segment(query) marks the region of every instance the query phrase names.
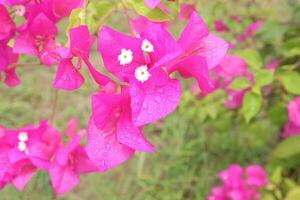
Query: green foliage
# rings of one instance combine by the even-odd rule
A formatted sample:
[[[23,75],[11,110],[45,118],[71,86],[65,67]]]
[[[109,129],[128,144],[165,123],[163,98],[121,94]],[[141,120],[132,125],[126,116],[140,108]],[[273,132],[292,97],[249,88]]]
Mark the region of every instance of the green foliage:
[[[255,70],[261,69],[263,67],[263,63],[260,55],[258,51],[251,49],[244,49],[246,50],[241,50],[235,53],[246,60],[245,61],[249,64],[250,68],[254,69]]]
[[[261,96],[253,92],[247,92],[247,94],[245,96],[243,101],[242,112],[246,121],[247,122],[249,123],[251,119],[257,115],[261,108],[263,103],[263,100]]]
[[[85,18],[86,20],[85,13],[85,9],[83,8],[79,8],[72,10],[71,15],[69,17],[69,24],[66,30],[66,33],[69,37],[69,30],[74,27],[77,26],[84,24],[85,24]]]
[[[287,200],[293,200],[300,199],[300,187],[297,187],[295,188],[288,193],[286,198],[284,199]]]
[[[243,90],[251,86],[251,84],[246,78],[242,77],[239,77],[235,79],[234,80],[230,85],[229,87],[234,90],[239,90],[237,91]]]
[[[286,139],[277,145],[277,146],[274,150],[272,155],[273,159],[286,159],[295,156],[300,155],[300,136],[297,135]]]
[[[300,74],[298,72],[294,71],[285,71],[278,73],[278,78],[281,82],[285,89],[292,94],[299,95],[300,95],[300,86],[299,88],[300,82]]]
[[[127,3],[139,14],[146,17],[151,20],[159,22],[164,21],[170,20],[171,18],[172,17],[168,14],[164,12],[158,8],[151,9],[143,2],[145,1],[137,0],[126,0]]]

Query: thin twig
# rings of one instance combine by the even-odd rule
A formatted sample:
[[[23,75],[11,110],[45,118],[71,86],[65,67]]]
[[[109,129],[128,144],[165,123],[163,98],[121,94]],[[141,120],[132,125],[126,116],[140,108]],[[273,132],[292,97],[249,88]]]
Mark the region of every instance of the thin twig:
[[[43,66],[43,64],[39,63],[18,63],[12,66],[18,67],[31,66],[29,67],[38,66]]]
[[[108,13],[101,18],[96,25],[96,29],[94,30],[92,34],[94,35],[97,34],[98,31],[101,26],[103,25],[107,18],[109,18],[111,15],[115,10],[116,9],[111,9]]]
[[[135,35],[137,34],[133,31],[130,21],[130,19],[127,8],[125,4],[124,0],[121,0],[122,5],[124,10],[124,13],[128,23],[128,25],[132,34]]]
[[[55,118],[57,108],[58,94],[58,90],[55,90],[54,99],[52,105],[52,113],[49,119],[51,123],[52,121],[52,124]]]

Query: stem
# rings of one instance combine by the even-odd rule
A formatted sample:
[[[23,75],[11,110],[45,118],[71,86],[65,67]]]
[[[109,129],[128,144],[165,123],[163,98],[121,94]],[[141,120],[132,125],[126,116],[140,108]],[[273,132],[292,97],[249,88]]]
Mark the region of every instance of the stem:
[[[39,63],[18,63],[13,66],[18,67],[22,67],[30,65],[31,67],[36,66],[43,66],[43,64]]]
[[[49,119],[52,124],[55,118],[57,108],[58,94],[58,90],[55,90],[53,103],[52,104],[52,113]]]
[[[111,16],[111,15],[115,10],[116,9],[111,9],[106,15],[102,17],[96,25],[96,29],[92,32],[93,35],[97,34],[98,31],[101,26],[103,25],[107,18]]]
[[[127,8],[125,4],[124,0],[121,0],[122,5],[124,10],[124,14],[127,20],[128,25],[132,34],[135,35],[136,35],[136,34],[132,28],[130,23],[130,19]]]

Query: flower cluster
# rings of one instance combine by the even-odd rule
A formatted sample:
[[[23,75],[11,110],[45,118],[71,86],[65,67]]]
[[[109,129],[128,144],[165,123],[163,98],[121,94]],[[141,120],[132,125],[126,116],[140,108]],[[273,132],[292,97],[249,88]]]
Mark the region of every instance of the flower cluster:
[[[0,161],[0,188],[2,188],[8,184],[13,184],[17,189],[22,190],[31,179],[37,170],[45,170],[49,172],[52,185],[57,195],[59,195],[69,191],[76,185],[79,183],[79,174],[96,171],[96,167],[94,165],[89,159],[83,146],[81,146],[81,140],[86,131],[82,130],[75,134],[77,126],[77,119],[72,119],[67,126],[66,131],[69,141],[66,145],[62,143],[61,133],[50,125],[46,120],[41,121],[39,126],[29,125],[21,129],[12,130],[1,127],[0,130]]]
[[[91,95],[92,105],[92,110],[89,122],[86,147],[80,144],[85,133],[84,129],[74,135],[77,125],[77,120],[72,120],[67,127],[68,142],[64,145],[61,133],[50,125],[47,121],[42,121],[38,127],[30,125],[18,130],[10,130],[3,127],[0,130],[0,154],[1,158],[0,167],[0,186],[3,187],[8,184],[14,184],[20,191],[24,188],[37,169],[49,171],[54,191],[59,195],[69,191],[79,183],[79,174],[91,172],[103,172],[115,167],[129,159],[135,151],[148,152],[154,152],[154,147],[146,138],[143,133],[143,127],[164,118],[176,109],[180,102],[181,92],[181,85],[179,80],[174,78],[173,74],[177,72],[184,78],[195,78],[203,95],[207,94],[214,90],[214,83],[209,77],[209,72],[221,62],[227,51],[228,45],[224,40],[210,33],[207,26],[191,5],[185,5],[181,14],[183,19],[190,18],[179,39],[175,40],[171,34],[167,31],[168,23],[155,23],[142,18],[130,21],[135,35],[126,35],[106,26],[101,27],[98,34],[98,50],[102,57],[105,69],[118,80],[114,81],[94,68],[90,60],[90,51],[96,39],[90,32],[87,26],[83,25],[71,28],[69,34],[69,40],[66,45],[60,44],[56,39],[58,32],[57,23],[62,19],[70,15],[72,9],[85,5],[85,0],[68,1],[48,0],[39,1],[23,0],[3,0],[0,5],[0,23],[4,27],[0,34],[0,71],[5,77],[4,82],[11,87],[21,83],[15,72],[19,55],[24,54],[38,58],[43,65],[50,66],[58,66],[53,85],[54,88],[69,91],[79,89],[85,80],[80,70],[84,64],[100,89]],[[25,22],[18,26],[10,15],[23,18]]]
[[[234,164],[229,167],[229,168],[224,170],[219,173],[219,178],[223,181],[223,185],[217,186],[212,189],[211,194],[207,198],[207,200],[256,200],[260,199],[260,195],[259,190],[268,184],[267,174],[261,166],[257,165],[250,165],[244,170],[240,165]]]
[[[73,9],[82,6],[85,2],[83,0],[79,0],[64,2],[66,1],[48,0],[39,1],[29,0],[3,0],[0,4],[0,22],[2,29],[0,33],[0,81],[3,75],[5,76],[4,81],[8,86],[13,87],[18,85],[21,82],[15,72],[18,60],[19,54],[23,54],[37,57],[43,64],[50,66],[57,63],[62,58],[68,57],[69,55],[68,49],[62,47],[62,45],[55,41],[58,31],[56,24],[62,19],[69,16],[72,10]],[[13,19],[15,18],[19,21],[25,21],[24,23],[17,25]]]

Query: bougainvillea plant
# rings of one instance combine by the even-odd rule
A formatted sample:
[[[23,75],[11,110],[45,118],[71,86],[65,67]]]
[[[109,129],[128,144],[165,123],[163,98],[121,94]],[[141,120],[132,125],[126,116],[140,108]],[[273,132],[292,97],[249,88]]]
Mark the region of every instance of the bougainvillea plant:
[[[191,79],[197,83],[189,85],[194,95],[200,100],[220,90],[225,91],[226,97],[224,104],[226,108],[234,110],[241,108],[245,121],[250,122],[259,112],[264,103],[264,99],[272,93],[272,83],[275,78],[279,79],[285,89],[293,94],[300,94],[299,90],[291,85],[290,78],[298,81],[299,75],[289,71],[283,72],[276,77],[281,60],[275,57],[270,58],[264,69],[257,52],[248,49],[250,40],[255,41],[257,35],[267,22],[262,19],[249,22],[243,31],[236,32],[222,19],[214,21],[215,31],[226,38],[226,34],[233,32],[230,42],[212,33],[197,11],[195,4],[176,1],[144,0],[119,0],[113,8],[107,6],[98,19],[96,14],[90,16],[89,9],[94,3],[84,0],[0,0],[0,83],[13,88],[21,84],[22,78],[17,75],[20,60],[26,56],[47,67],[56,69],[56,74],[53,78],[53,91],[63,90],[71,92],[80,89],[86,79],[92,79],[98,89],[88,96],[91,101],[91,111],[89,121],[85,129],[77,130],[78,123],[75,118],[67,122],[65,133],[53,127],[52,123],[56,113],[54,105],[54,111],[48,119],[41,119],[39,125],[29,124],[20,129],[10,129],[0,125],[0,189],[11,183],[21,192],[39,169],[49,173],[51,184],[56,195],[61,195],[70,191],[80,182],[80,175],[88,173],[103,173],[123,163],[132,157],[136,151],[152,153],[156,151],[155,146],[143,133],[145,126],[153,125],[174,112],[180,103],[185,84],[190,83],[185,79]],[[224,184],[213,188],[208,200],[245,200],[261,199],[260,190],[269,184],[266,171],[259,165],[251,165],[244,169],[236,164],[221,172],[218,176]],[[296,97],[288,103],[288,119],[282,131],[282,137],[290,137],[300,133],[300,98]],[[120,9],[124,12],[131,34],[126,34],[105,25],[105,20],[115,9]],[[172,18],[183,20],[185,24],[178,39],[171,34]],[[95,44],[103,62],[103,70],[96,69],[91,58],[91,51]],[[61,33],[60,22],[69,19],[69,25],[66,31],[67,38],[62,42],[59,38]],[[245,18],[240,16],[230,16],[231,23],[241,24]],[[128,8],[135,12],[136,19],[129,16]],[[82,68],[87,68],[88,74],[84,75]]]

